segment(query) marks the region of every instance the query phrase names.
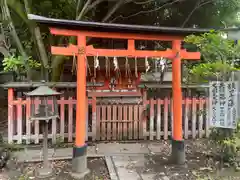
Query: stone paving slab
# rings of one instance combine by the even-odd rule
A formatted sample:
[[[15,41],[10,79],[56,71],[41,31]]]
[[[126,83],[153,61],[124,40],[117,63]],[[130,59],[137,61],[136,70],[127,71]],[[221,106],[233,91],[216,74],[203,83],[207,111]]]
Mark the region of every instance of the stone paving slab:
[[[115,168],[115,165],[114,164],[111,156],[105,156],[105,159],[106,163],[109,173],[111,180],[119,180],[119,178]]]
[[[152,173],[150,174],[140,174],[141,178],[144,180],[155,180],[156,179],[156,175]]]
[[[133,156],[137,156],[140,154],[148,154],[149,152],[148,145],[146,144],[134,143],[136,144],[129,144],[109,143],[105,144],[101,143],[103,144],[98,144],[95,146],[88,146],[87,151],[87,155],[90,157],[99,157],[107,155],[107,156],[114,155],[120,155],[120,156],[124,155],[128,156],[129,155]],[[14,155],[18,160],[20,162],[31,162],[40,161],[42,160],[41,155],[42,150],[40,148],[39,150],[33,149],[25,149],[25,150],[18,152],[17,151]],[[72,148],[60,148],[60,149],[53,150],[55,149],[49,149],[48,151],[49,155],[48,155],[50,160],[56,160],[71,159],[72,157]]]
[[[117,179],[116,178],[117,176],[118,180],[169,180],[169,178],[164,174],[160,174],[153,172],[146,172],[145,173],[144,168],[148,160],[147,159],[144,155],[134,156],[126,156],[122,155],[124,156],[113,156],[111,157],[112,161],[111,163],[112,163],[111,167],[114,167],[115,171],[115,174],[114,179],[110,179],[113,180]]]
[[[19,162],[34,162],[41,161],[42,159],[42,151],[41,149],[37,150],[25,149],[25,150],[17,152],[14,153],[14,158],[15,156],[18,161]],[[49,160],[57,160],[72,159],[73,148],[62,148],[60,149],[48,149],[48,156]],[[99,157],[103,156],[101,155],[96,154],[95,150],[95,146],[89,146],[87,150],[87,156],[92,157],[96,157],[101,156]]]
[[[130,143],[126,144],[112,143],[108,143],[106,144],[98,144],[96,145],[97,153],[100,154],[144,154],[149,153],[149,150],[147,145],[145,144],[136,143],[128,144]]]
[[[151,143],[147,145],[150,152],[153,153],[162,153],[163,151],[167,152],[165,151],[170,151],[170,149],[168,148],[170,148],[168,144],[166,143]]]
[[[119,180],[141,180],[141,178],[139,174],[134,170],[130,168],[131,160],[129,156],[112,156],[112,158],[113,166],[115,167],[115,171]]]
[[[118,175],[119,179],[120,180],[141,180],[141,177],[140,176],[136,171],[130,170],[127,169],[122,167],[118,167],[117,170]]]

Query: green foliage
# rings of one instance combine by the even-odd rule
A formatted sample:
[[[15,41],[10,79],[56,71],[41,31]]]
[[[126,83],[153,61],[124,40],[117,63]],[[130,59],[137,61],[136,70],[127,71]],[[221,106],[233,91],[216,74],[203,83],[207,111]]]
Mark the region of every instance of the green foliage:
[[[188,81],[198,83],[208,82],[214,80],[228,80],[232,71],[240,70],[238,66],[231,61],[236,59],[239,55],[240,46],[233,43],[235,42],[223,38],[223,34],[218,32],[210,32],[197,36],[193,35],[189,36],[185,39],[185,42],[194,44],[197,49],[201,53],[202,57],[201,61],[197,64],[188,67]],[[239,152],[240,148],[240,125],[239,123],[236,130],[220,128],[213,128],[211,134],[210,139],[216,146],[220,155],[222,162],[226,161],[231,162],[235,162]]]
[[[20,73],[25,73],[27,69],[26,68],[26,63],[28,63],[30,69],[36,69],[40,67],[41,65],[40,63],[35,60],[34,60],[30,57],[26,60],[24,60],[22,56],[17,56],[17,57],[13,55],[14,56],[6,57],[4,58],[3,63],[4,71],[7,72],[15,72],[19,74]]]
[[[187,78],[188,83],[189,81],[195,83],[206,83],[210,81],[211,80],[221,80],[228,79],[230,75],[230,71],[231,72],[239,69],[231,66],[231,65],[224,63],[220,62],[222,61],[218,61],[216,62],[202,63],[189,69],[189,70]]]
[[[202,59],[201,63],[204,62],[213,62],[220,61],[224,62],[229,63],[238,55],[240,55],[239,53],[240,46],[234,44],[234,41],[223,38],[224,34],[219,32],[217,32],[211,31],[213,32],[205,33],[203,34],[198,36],[194,35],[187,36],[184,41],[187,43],[190,43],[196,46],[197,50],[201,52]]]
[[[185,38],[185,42],[191,44],[195,45],[195,49],[201,53],[201,60],[196,64],[191,64],[187,66],[187,81],[197,83],[205,83],[211,80],[227,80],[229,77],[231,72],[239,69],[233,61],[240,55],[240,45],[234,43],[234,41],[223,38],[224,34],[219,32],[211,32],[202,34],[198,36],[194,35],[191,35]]]
[[[218,149],[218,153],[219,153],[223,162],[235,162],[237,157],[240,150],[240,123],[238,123],[237,128],[234,130],[230,129],[214,128],[213,128],[210,136],[210,140],[211,140],[213,144],[215,144]]]

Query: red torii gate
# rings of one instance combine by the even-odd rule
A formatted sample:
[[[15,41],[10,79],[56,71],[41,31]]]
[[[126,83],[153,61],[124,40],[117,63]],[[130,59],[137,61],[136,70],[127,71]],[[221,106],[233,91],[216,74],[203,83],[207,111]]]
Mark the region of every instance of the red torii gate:
[[[184,49],[181,49],[181,42],[186,35],[206,32],[210,31],[205,29],[175,28],[171,28],[150,26],[138,26],[115,24],[100,23],[64,20],[47,18],[34,15],[29,15],[29,19],[34,20],[41,24],[49,25],[51,34],[65,36],[77,36],[77,45],[70,45],[67,47],[60,47],[52,46],[51,51],[53,55],[57,55],[72,56],[77,53],[77,103],[76,126],[76,137],[75,146],[73,150],[73,174],[76,177],[82,177],[88,172],[86,162],[86,146],[85,142],[86,130],[86,106],[87,102],[86,93],[86,56],[113,56],[120,57],[118,56],[129,57],[127,56],[136,57],[163,57],[172,59],[172,78],[173,100],[173,131],[172,150],[173,160],[179,164],[183,164],[185,160],[184,142],[182,132],[182,102],[181,79],[181,59],[195,60],[200,59],[200,52],[188,52]],[[126,50],[110,49],[96,49],[91,46],[86,46],[86,38],[88,37],[126,39],[128,40],[128,47]],[[172,49],[168,49],[165,51],[156,51],[136,50],[135,45],[135,40],[153,40],[172,41]]]

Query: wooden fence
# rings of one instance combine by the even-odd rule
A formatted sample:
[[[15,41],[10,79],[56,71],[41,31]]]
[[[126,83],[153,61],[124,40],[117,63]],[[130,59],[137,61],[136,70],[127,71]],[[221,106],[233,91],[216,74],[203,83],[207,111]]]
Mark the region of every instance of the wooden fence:
[[[142,139],[157,140],[163,139],[167,140],[171,137],[172,127],[172,102],[169,98],[144,100],[140,103],[125,104],[117,103],[106,104],[98,103],[98,97],[95,96],[88,100],[88,110],[86,110],[88,122],[88,136],[86,140],[91,141],[97,141],[102,140],[106,141],[127,140],[138,140]],[[8,89],[8,142],[11,143],[15,142],[19,144],[37,144],[41,142],[43,137],[41,128],[41,124],[37,121],[31,122],[28,120],[30,113],[30,101],[27,99],[14,97],[13,89]],[[206,99],[187,98],[183,100],[183,131],[185,139],[208,136],[208,125],[207,121],[208,117],[206,109],[207,109],[207,103]],[[49,134],[49,138],[54,144],[59,140],[63,140],[66,142],[74,142],[75,133],[76,100],[72,97],[62,97],[58,101],[60,115],[60,119],[55,119],[50,122]]]

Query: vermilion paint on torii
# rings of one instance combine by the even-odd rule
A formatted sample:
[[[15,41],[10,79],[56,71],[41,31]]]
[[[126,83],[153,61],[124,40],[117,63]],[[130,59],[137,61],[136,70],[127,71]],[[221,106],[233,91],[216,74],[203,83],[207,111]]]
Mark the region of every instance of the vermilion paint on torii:
[[[54,35],[69,36],[77,36],[77,45],[70,45],[67,47],[60,47],[52,46],[51,51],[53,55],[57,55],[72,56],[77,55],[77,103],[76,126],[76,141],[75,145],[78,147],[85,146],[86,126],[86,106],[87,102],[86,91],[86,56],[97,56],[138,57],[164,57],[172,60],[172,79],[173,101],[173,140],[178,141],[183,141],[182,128],[182,102],[181,79],[181,59],[190,60],[195,60],[200,59],[200,52],[188,52],[184,49],[181,49],[181,41],[183,40],[184,36],[170,36],[145,34],[123,33],[91,31],[75,30],[71,30],[59,28],[50,28],[50,32]],[[126,50],[110,49],[96,49],[91,46],[86,46],[86,38],[88,37],[127,39],[128,41],[128,47]],[[135,45],[135,40],[147,40],[172,41],[172,49],[168,49],[165,51],[154,51],[136,50]]]

